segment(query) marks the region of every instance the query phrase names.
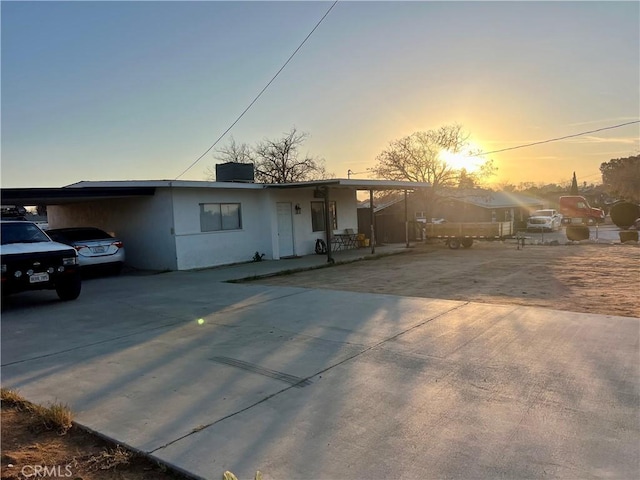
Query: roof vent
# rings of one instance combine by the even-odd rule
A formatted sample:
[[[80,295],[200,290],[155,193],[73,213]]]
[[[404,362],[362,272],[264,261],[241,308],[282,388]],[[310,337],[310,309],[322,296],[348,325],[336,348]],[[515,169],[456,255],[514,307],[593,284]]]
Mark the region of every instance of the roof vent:
[[[254,183],[254,163],[247,163],[227,162],[229,163],[217,164],[215,165],[216,171],[216,182],[231,182]]]

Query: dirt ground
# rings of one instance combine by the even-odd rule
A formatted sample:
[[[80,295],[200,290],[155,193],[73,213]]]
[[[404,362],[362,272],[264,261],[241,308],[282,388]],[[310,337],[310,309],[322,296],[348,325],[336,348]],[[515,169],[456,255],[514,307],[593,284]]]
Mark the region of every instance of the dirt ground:
[[[582,243],[562,245],[528,245],[519,251],[515,245],[498,242],[479,242],[469,249],[451,250],[441,243],[418,246],[403,254],[316,270],[258,280],[264,284],[390,294],[408,296],[458,300],[487,303],[529,305],[569,311],[635,317],[640,317],[640,245]]]
[[[75,427],[62,435],[55,431],[44,429],[40,422],[27,411],[6,405],[3,401],[1,416],[2,424],[1,440],[2,448],[0,479],[21,480],[31,478],[68,478],[74,480],[177,480],[186,478],[178,474],[167,471],[142,457],[136,456],[118,446],[106,442]]]

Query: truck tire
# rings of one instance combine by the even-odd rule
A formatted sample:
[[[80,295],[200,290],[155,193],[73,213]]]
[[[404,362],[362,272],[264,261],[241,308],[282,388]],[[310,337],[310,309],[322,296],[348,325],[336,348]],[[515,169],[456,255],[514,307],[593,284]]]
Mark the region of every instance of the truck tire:
[[[81,278],[79,273],[71,276],[63,281],[59,282],[56,286],[56,292],[61,301],[68,301],[77,299],[80,294],[81,290]]]
[[[450,249],[458,249],[460,246],[460,240],[456,238],[452,238],[448,240],[448,245]]]
[[[461,241],[462,246],[465,248],[470,248],[473,244],[473,239],[471,238],[463,238]]]
[[[596,219],[595,219],[592,217],[588,217],[586,220],[586,224],[590,226],[592,226],[596,224]]]

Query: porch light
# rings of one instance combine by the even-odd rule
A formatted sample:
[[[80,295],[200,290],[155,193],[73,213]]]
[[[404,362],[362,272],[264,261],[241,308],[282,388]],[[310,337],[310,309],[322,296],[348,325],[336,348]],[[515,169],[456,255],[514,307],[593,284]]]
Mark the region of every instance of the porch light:
[[[301,214],[301,210],[302,210],[300,205],[301,204],[297,203],[294,208],[295,208],[295,213],[297,214]]]

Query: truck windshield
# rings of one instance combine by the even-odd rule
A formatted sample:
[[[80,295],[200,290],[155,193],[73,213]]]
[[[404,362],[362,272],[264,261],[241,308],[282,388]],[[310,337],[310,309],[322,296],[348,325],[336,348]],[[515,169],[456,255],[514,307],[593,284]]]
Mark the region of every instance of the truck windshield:
[[[51,241],[47,235],[42,232],[42,230],[32,223],[26,222],[16,222],[14,223],[2,223],[0,240],[2,245],[20,243],[28,243],[49,242]]]

